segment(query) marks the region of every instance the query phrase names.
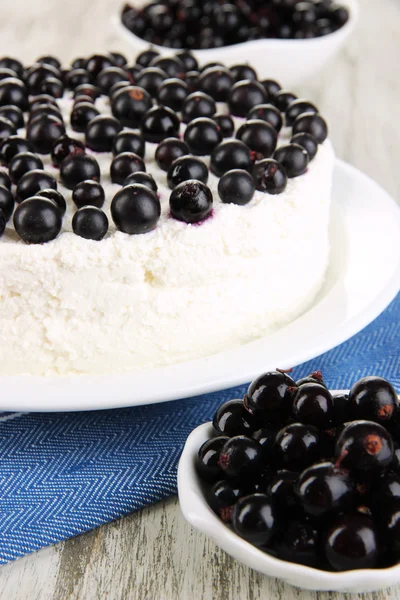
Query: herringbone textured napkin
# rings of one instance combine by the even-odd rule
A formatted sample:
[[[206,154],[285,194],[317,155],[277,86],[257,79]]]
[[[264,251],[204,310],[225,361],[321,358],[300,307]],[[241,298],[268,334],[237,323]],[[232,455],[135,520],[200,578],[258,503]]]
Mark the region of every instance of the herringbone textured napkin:
[[[177,465],[186,437],[197,425],[210,419],[217,406],[227,399],[243,396],[246,386],[189,399],[128,409],[79,413],[38,414],[0,413],[0,563],[4,563],[45,546],[86,531],[175,493]],[[386,377],[400,390],[399,352],[400,348],[400,295],[377,320],[352,339],[322,356],[294,369],[294,377],[298,378],[318,368],[323,371],[324,378],[331,389],[348,388],[356,379],[368,374],[377,374]]]

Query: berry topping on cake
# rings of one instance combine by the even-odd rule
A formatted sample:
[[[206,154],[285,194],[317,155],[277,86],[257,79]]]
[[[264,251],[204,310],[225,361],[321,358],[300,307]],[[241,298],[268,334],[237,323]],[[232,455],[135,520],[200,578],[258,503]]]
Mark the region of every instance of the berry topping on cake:
[[[150,189],[146,186],[141,184],[133,184],[122,188],[114,197],[111,204],[111,211],[112,217],[118,229],[125,233],[132,234],[140,234],[149,232],[155,228],[160,217],[161,211],[160,202],[155,192]]]
[[[209,188],[203,182],[196,180],[189,180],[181,183],[174,188],[170,196],[170,206],[171,214],[175,219],[189,223],[197,223],[205,219],[211,213],[213,202],[213,197]]]
[[[72,220],[72,227],[75,234],[83,238],[98,241],[102,240],[108,231],[108,219],[105,213],[99,208],[95,206],[83,206],[76,211]]]
[[[43,197],[35,196],[23,201],[16,209],[14,215],[14,226],[16,231],[23,241],[29,244],[41,244],[49,241],[55,239],[61,230],[62,220],[61,212],[58,207],[53,201]]]

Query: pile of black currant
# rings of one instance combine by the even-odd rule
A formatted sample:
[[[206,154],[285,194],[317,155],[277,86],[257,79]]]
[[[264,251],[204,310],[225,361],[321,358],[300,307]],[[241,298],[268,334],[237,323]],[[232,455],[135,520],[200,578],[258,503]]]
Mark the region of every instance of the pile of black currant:
[[[295,382],[286,372],[277,370],[263,375],[252,382],[243,400],[231,400],[219,407],[213,418],[213,436],[200,447],[196,462],[197,471],[203,482],[208,503],[215,513],[240,536],[263,551],[284,560],[322,569],[340,571],[391,566],[400,561],[400,413],[396,393],[389,382],[379,377],[366,377],[356,382],[348,394],[330,394],[319,371]]]
[[[105,194],[100,181],[102,175],[97,158],[100,153],[111,153],[109,176],[112,182],[122,186],[111,201],[111,216],[118,229],[131,235],[151,232],[157,225],[162,211],[156,183],[144,160],[147,144],[154,144],[155,163],[166,173],[166,183],[172,191],[169,200],[170,216],[187,223],[198,223],[212,215],[213,195],[208,185],[209,170],[219,178],[218,193],[222,202],[242,205],[251,201],[256,189],[271,194],[280,194],[285,190],[288,179],[302,175],[328,135],[327,124],[314,104],[282,88],[276,81],[268,79],[259,81],[255,70],[247,64],[238,64],[228,68],[215,62],[200,67],[195,57],[187,50],[165,58],[151,48],[137,55],[135,63],[129,64],[124,56],[118,53],[77,58],[68,69],[63,69],[55,56],[40,57],[33,65],[25,67],[16,59],[8,57],[0,58],[0,159],[5,168],[0,171],[0,237],[12,215],[16,233],[28,244],[52,241],[60,232],[67,205],[66,197],[58,191],[58,182],[72,192],[71,199],[77,209],[72,221],[73,232],[87,239],[101,240],[108,232],[109,222],[104,210]],[[66,123],[60,105],[63,96],[71,99],[70,122]],[[46,172],[42,158],[50,155],[52,164],[59,172]],[[291,141],[278,147],[278,137],[283,126]],[[210,157],[208,166],[201,157]]]
[[[185,48],[190,49],[210,49],[263,38],[304,39],[324,36],[334,32],[346,24],[349,18],[348,9],[332,0],[235,0],[157,0],[140,9],[127,4],[122,8],[121,19],[124,26],[137,36],[151,43],[175,49]]]

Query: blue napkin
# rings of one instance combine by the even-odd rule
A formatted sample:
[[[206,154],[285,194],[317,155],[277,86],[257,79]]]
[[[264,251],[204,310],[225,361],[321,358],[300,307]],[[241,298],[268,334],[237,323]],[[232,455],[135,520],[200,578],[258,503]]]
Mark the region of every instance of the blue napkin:
[[[225,400],[243,396],[247,386],[240,387],[193,398],[135,408],[81,413],[0,413],[0,564],[89,530],[176,493],[177,464],[186,438],[192,429],[211,418],[216,408]],[[293,377],[298,378],[320,368],[330,389],[348,388],[357,379],[368,374],[376,374],[387,378],[400,390],[399,352],[400,348],[400,294],[384,313],[355,337],[331,351],[294,369]]]

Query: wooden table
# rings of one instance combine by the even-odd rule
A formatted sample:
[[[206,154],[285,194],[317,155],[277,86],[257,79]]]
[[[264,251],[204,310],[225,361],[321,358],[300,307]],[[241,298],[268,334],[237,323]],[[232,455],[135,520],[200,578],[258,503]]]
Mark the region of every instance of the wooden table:
[[[346,595],[300,591],[275,580],[261,576],[236,562],[184,522],[175,497],[84,535],[41,551],[0,568],[0,598],[10,600],[116,599],[161,600],[191,599],[224,600],[250,599],[287,600],[342,600]],[[298,92],[316,102],[330,123],[332,137],[339,157],[355,165],[380,183],[394,196],[400,188],[400,75],[399,0],[360,0],[362,12],[358,29],[345,49],[311,84],[304,84]],[[52,53],[67,61],[94,51],[121,50],[130,56],[130,49],[115,33],[109,21],[111,13],[117,9],[118,2],[109,0],[2,0],[0,14],[0,54],[14,55],[29,63],[41,54]],[[385,600],[400,598],[399,586],[383,592],[352,597],[366,600]]]

